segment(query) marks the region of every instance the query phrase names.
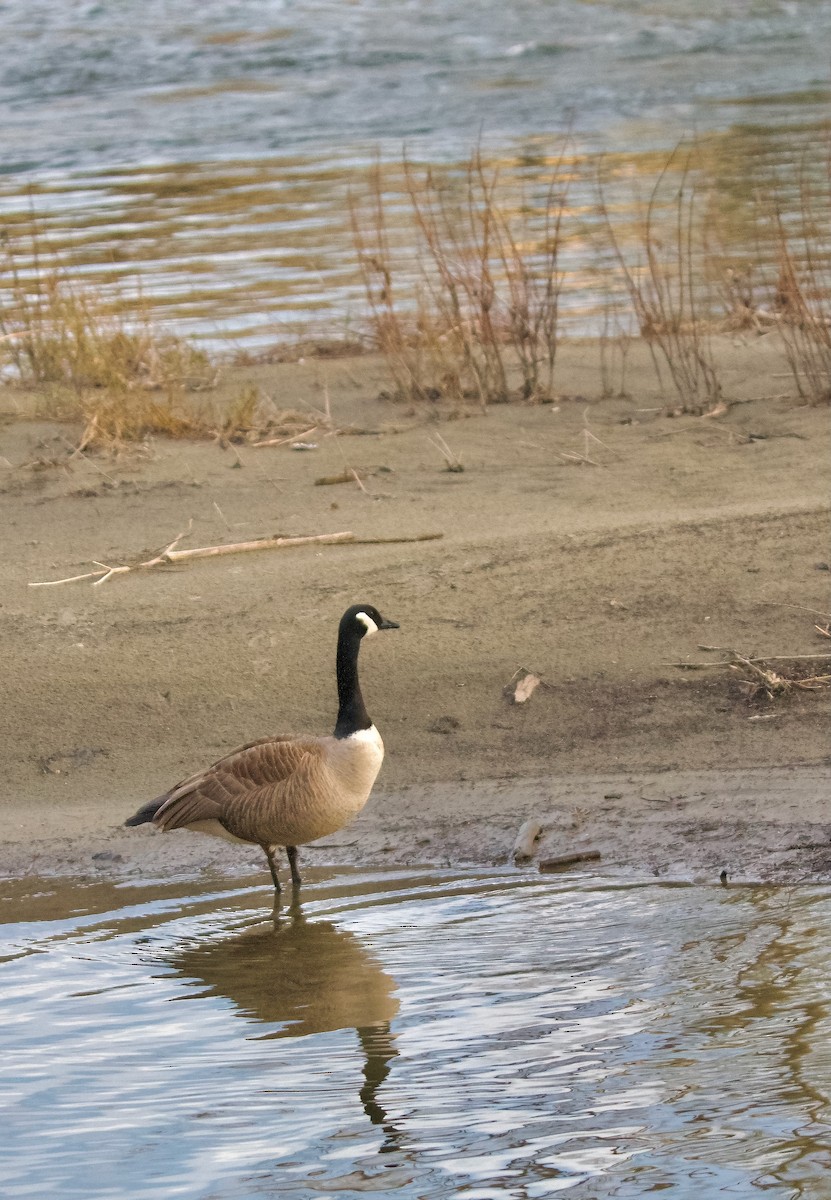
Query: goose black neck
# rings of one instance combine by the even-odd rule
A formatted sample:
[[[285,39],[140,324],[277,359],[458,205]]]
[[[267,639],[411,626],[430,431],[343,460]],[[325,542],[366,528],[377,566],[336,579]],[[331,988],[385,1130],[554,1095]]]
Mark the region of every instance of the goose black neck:
[[[369,729],[372,724],[364,703],[359,683],[357,662],[362,635],[353,628],[347,628],[340,631],[337,650],[336,666],[339,709],[334,734],[335,738],[345,738],[360,730]]]

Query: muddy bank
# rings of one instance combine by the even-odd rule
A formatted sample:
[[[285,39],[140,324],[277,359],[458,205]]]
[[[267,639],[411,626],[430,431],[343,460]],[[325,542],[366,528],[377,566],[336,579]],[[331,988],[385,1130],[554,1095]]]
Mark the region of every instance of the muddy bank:
[[[764,342],[724,343],[724,362],[735,405],[719,418],[666,417],[640,347],[629,364],[629,397],[598,401],[597,347],[578,343],[565,349],[558,405],[502,408],[435,424],[434,415],[379,401],[380,365],[371,359],[261,366],[226,376],[225,389],[259,386],[285,407],[317,406],[327,392],[335,422],[353,436],[319,436],[309,452],[158,440],[119,458],[67,456],[72,428],[29,415],[27,398],[4,392],[2,504],[3,770],[2,871],[158,868],[257,862],[258,853],[199,838],[117,832],[119,821],[144,799],[241,742],[271,731],[327,732],[334,717],[333,648],[336,621],[346,604],[366,599],[402,624],[401,632],[368,644],[362,659],[365,695],[388,748],[378,793],[353,828],[309,852],[309,861],[480,862],[503,860],[523,815],[541,806],[551,854],[575,840],[600,846],[606,863],[650,871],[713,870],[730,849],[736,872],[778,878],[825,877],[821,850],[787,850],[800,842],[823,843],[830,693],[796,688],[772,701],[729,669],[682,671],[672,664],[724,658],[700,645],[734,649],[752,657],[821,654],[830,646],[815,628],[831,610],[827,505],[828,411],[798,407],[781,390],[779,357]],[[91,560],[122,564],[155,551],[192,523],[187,545],[209,545],[275,534],[353,533],[360,539],[442,534],[430,542],[317,546],[208,560],[115,578],[105,585],[27,586],[89,570]],[[511,705],[503,689],[522,667],[544,680],[525,706]],[[316,479],[357,469],[362,485],[319,486]],[[433,437],[438,431],[465,469],[450,473]]]
[[[367,809],[351,826],[301,851],[304,869],[320,866],[509,866],[534,873],[548,858],[595,851],[600,857],[586,865],[565,868],[643,879],[717,883],[723,872],[730,883],[764,882],[793,884],[831,881],[831,823],[828,818],[828,769],[800,765],[782,768],[556,776],[410,785],[375,792]],[[184,831],[163,835],[150,828],[126,831],[101,809],[82,804],[63,807],[58,837],[54,810],[32,811],[0,848],[0,869],[7,878],[28,875],[77,875],[119,879],[192,875],[205,870],[227,874],[261,873],[264,892],[272,888],[264,857],[256,846],[234,845]],[[520,825],[531,818],[543,826],[530,861],[514,862],[512,852]]]

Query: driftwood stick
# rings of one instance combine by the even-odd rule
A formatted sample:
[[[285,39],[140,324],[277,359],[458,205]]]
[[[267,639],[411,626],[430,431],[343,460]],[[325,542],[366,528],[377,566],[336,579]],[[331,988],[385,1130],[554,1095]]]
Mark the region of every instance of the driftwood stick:
[[[600,860],[602,854],[596,850],[588,850],[584,851],[577,851],[541,860],[539,864],[539,870],[543,872],[556,871],[563,867],[583,862]]]
[[[175,548],[188,531],[184,531],[155,556],[147,561],[117,566],[96,562],[97,571],[59,580],[28,583],[30,587],[54,586],[90,578],[95,580],[93,587],[106,582],[115,575],[128,573],[132,571],[150,569],[184,560],[225,555],[235,553],[276,548],[285,548],[313,543],[330,544],[349,542],[353,540],[353,534],[349,532],[291,537],[277,537],[257,539],[253,541],[181,550]]]
[[[175,562],[192,559],[217,556],[275,548],[285,548],[315,543],[324,544],[335,544],[354,541],[354,536],[350,531],[331,534],[309,535],[293,537],[275,537],[208,547],[169,551],[159,561]]]
[[[535,845],[543,831],[542,824],[537,820],[532,818],[525,821],[519,829],[512,851],[513,862],[517,864],[532,859]]]
[[[140,570],[146,570],[173,563],[195,559],[222,556],[230,554],[280,548],[288,548],[313,544],[329,545],[334,544],[376,544],[414,542],[432,540],[443,537],[443,533],[429,533],[407,537],[356,539],[353,533],[346,531],[328,534],[307,535],[292,537],[270,537],[216,546],[202,547],[181,550],[176,548],[190,530],[181,533],[161,551],[150,559],[142,562],[114,566],[93,560],[98,570],[56,580],[29,582],[29,587],[49,587],[91,579],[96,587],[106,582],[114,576]]]

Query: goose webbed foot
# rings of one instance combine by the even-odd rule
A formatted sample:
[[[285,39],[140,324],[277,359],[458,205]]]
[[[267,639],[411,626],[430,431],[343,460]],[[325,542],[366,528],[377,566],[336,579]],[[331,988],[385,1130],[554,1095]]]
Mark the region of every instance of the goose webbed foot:
[[[286,851],[289,863],[292,881],[294,887],[298,889],[303,881],[298,869],[298,850],[296,846],[287,846]]]

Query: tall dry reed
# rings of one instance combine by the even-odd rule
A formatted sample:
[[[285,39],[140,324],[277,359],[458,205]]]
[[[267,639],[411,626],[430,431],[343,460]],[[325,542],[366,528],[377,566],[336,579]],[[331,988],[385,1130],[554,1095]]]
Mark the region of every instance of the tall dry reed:
[[[400,185],[415,234],[415,261],[406,259],[393,244],[388,210],[396,201],[390,182],[393,172],[377,163],[371,175],[367,195],[352,200],[353,235],[369,306],[373,336],[388,363],[397,394],[415,400],[475,401],[483,406],[514,399],[549,399],[553,393],[562,276],[559,267],[561,227],[566,205],[565,150],[553,165],[550,183],[543,204],[535,206],[502,182],[498,167],[486,165],[478,150],[459,172],[420,168],[405,159]]]

